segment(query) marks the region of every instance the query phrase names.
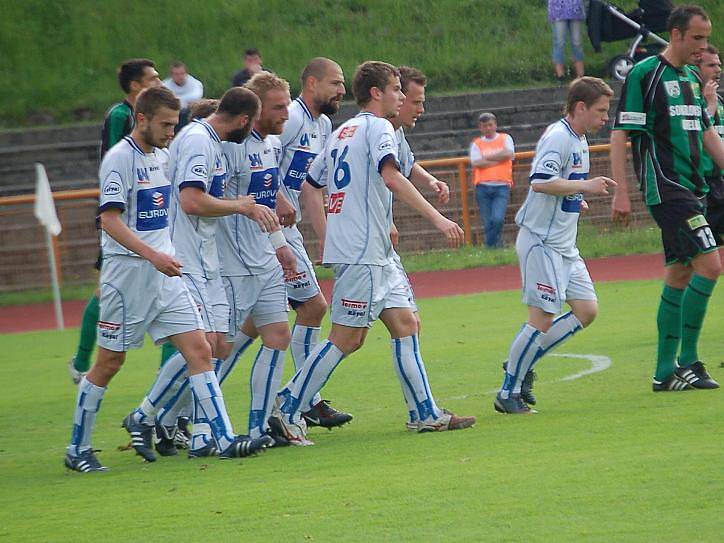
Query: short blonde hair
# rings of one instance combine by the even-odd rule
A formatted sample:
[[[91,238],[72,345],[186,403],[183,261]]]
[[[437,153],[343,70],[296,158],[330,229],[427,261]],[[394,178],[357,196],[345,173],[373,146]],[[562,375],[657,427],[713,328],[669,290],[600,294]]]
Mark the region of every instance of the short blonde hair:
[[[258,96],[260,100],[263,100],[267,92],[274,90],[282,90],[289,93],[290,89],[287,81],[270,72],[261,71],[255,74],[244,86]]]

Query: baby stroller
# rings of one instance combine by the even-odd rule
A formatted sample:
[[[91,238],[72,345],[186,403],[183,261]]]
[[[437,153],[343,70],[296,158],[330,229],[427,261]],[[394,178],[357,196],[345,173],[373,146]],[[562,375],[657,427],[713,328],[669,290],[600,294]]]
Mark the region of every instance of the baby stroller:
[[[622,82],[633,65],[644,58],[658,54],[668,43],[654,33],[666,31],[668,17],[673,8],[672,0],[640,0],[637,8],[627,14],[620,8],[604,0],[591,0],[587,17],[588,34],[595,51],[601,52],[601,42],[612,42],[627,39],[632,40],[625,54],[617,55],[608,62],[608,70],[611,77]]]

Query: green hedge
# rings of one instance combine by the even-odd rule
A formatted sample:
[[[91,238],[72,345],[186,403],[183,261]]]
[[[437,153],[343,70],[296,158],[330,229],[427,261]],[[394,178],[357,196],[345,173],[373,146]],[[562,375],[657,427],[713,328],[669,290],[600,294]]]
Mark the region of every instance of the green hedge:
[[[156,60],[164,77],[168,62],[178,58],[188,63],[189,71],[205,83],[208,96],[217,96],[228,87],[231,75],[240,68],[243,49],[252,45],[261,48],[266,64],[298,88],[297,77],[307,59],[321,54],[338,60],[349,78],[358,63],[369,58],[416,65],[429,74],[432,93],[487,89],[550,81],[550,29],[546,19],[546,0],[440,0],[436,1],[320,0],[314,4],[300,0],[219,0],[153,1],[122,0],[90,1],[9,0],[3,3],[3,16],[0,20],[0,123],[6,127],[24,124],[32,113],[48,111],[56,121],[71,121],[77,109],[88,109],[99,118],[107,106],[120,97],[114,70],[124,58],[146,56]],[[608,58],[623,51],[624,43],[608,45],[602,54],[594,54],[587,43],[589,72],[602,73]],[[724,4],[718,0],[703,0],[715,24],[723,20]],[[716,27],[713,41],[721,43],[722,32]],[[630,8],[632,0],[619,2]]]

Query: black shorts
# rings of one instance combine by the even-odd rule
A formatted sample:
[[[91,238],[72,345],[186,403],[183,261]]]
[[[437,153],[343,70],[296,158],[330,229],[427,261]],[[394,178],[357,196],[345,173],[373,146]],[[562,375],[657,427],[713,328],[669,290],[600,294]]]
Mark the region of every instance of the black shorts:
[[[710,188],[710,191],[707,197],[707,219],[714,235],[719,245],[722,246],[724,237],[724,183],[721,176],[715,177],[707,177],[707,182]]]
[[[665,202],[648,208],[650,212],[661,231],[665,260],[667,266],[676,262],[687,264],[699,254],[708,253],[717,250],[717,242],[705,216],[706,209],[702,201],[697,198],[692,194],[690,198]]]

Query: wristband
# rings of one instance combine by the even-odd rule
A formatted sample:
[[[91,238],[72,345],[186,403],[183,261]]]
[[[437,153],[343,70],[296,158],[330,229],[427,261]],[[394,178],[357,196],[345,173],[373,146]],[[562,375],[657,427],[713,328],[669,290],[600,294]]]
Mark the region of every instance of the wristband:
[[[276,231],[269,234],[269,239],[272,245],[272,247],[276,250],[282,247],[287,246],[287,242],[283,233],[281,229]]]

